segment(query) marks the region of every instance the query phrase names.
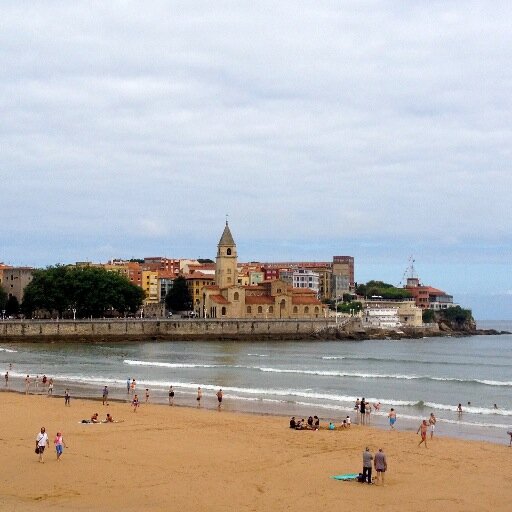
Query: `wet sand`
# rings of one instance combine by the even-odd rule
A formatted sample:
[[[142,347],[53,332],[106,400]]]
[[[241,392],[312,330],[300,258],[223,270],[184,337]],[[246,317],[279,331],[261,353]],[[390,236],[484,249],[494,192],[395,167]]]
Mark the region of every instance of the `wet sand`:
[[[419,436],[406,432],[393,432],[353,425],[349,430],[294,431],[287,428],[289,419],[212,410],[142,404],[136,414],[127,403],[113,402],[107,407],[96,401],[72,399],[71,407],[65,407],[63,399],[0,392],[1,423],[0,506],[1,511],[63,510],[158,511],[162,510],[217,511],[304,510],[337,511],[341,508],[372,510],[380,506],[407,511],[421,511],[442,507],[448,511],[509,511],[512,498],[512,449],[505,445],[435,437],[427,449],[417,446]],[[362,452],[367,444],[374,452],[381,446],[389,457],[385,487],[332,480],[331,475],[361,471]],[[34,451],[36,435],[43,424],[49,433],[51,446],[45,453],[45,464],[40,464]],[[95,412],[103,419],[108,411],[122,423],[93,425],[78,423]],[[68,446],[60,463],[56,462],[53,438],[60,429]]]

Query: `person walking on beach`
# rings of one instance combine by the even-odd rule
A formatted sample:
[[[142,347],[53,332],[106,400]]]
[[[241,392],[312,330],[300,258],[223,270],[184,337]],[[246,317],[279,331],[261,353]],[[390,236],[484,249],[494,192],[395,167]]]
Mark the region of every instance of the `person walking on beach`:
[[[457,407],[457,412],[459,419],[462,415],[462,406],[460,402]],[[469,405],[469,402],[468,403]]]
[[[391,429],[394,430],[394,426],[396,422],[396,413],[394,409],[395,408],[391,408],[389,414],[388,413],[389,422]]]
[[[48,380],[46,375],[44,374],[42,378],[43,387],[44,386],[46,386],[47,380]]]
[[[8,384],[9,376],[9,372],[7,371],[5,374],[5,385],[7,388]]]
[[[169,388],[169,394],[168,392],[169,400],[169,405],[172,406],[173,406],[175,393],[173,389],[173,388],[172,384]]]
[[[425,448],[427,448],[427,431],[428,427],[427,420],[423,420],[419,427],[417,431],[418,435],[421,431],[421,439],[418,445],[418,447],[423,443],[425,444]]]
[[[150,396],[149,391],[149,390],[147,387],[145,390],[145,403],[147,404],[149,401]]]
[[[50,378],[48,382],[48,395],[52,395],[53,393],[53,389],[54,385],[53,382],[53,378]]]
[[[386,456],[381,447],[375,455],[374,460],[374,464],[377,475],[377,482],[381,483],[382,486],[384,486],[384,474],[387,469],[387,461]]]
[[[130,385],[131,393],[135,395],[136,383],[135,379],[132,379],[132,381]]]
[[[63,448],[66,447],[67,449],[67,446],[64,441],[62,433],[59,432],[58,431],[54,440],[55,449],[56,449],[57,462],[59,462],[61,456],[63,452]]]
[[[35,382],[35,393],[39,393],[39,390],[40,380],[38,375],[36,375]]]
[[[197,397],[196,399],[197,403],[197,407],[200,407],[201,405],[202,392],[201,387],[198,387],[197,393]]]
[[[102,404],[105,405],[106,401],[108,406],[108,396],[109,390],[108,392],[108,387],[105,385],[103,389],[102,396]]]
[[[368,425],[371,424],[371,418],[372,408],[370,403],[368,402],[366,402],[366,422]]]
[[[131,382],[129,377],[126,382],[127,394],[131,393],[130,392],[130,384]]]
[[[28,374],[25,379],[25,394],[28,395],[29,393],[30,386],[31,382],[30,377]]]
[[[362,483],[366,482],[371,485],[372,482],[372,462],[374,457],[370,451],[369,447],[367,447],[363,453],[363,470]]]
[[[432,440],[433,438],[435,427],[437,420],[433,412],[431,412],[430,415],[428,423],[429,423],[430,429],[430,439]]]
[[[359,413],[360,411],[360,424],[364,425],[365,424],[366,416],[366,404],[364,396],[362,399],[361,398]]]
[[[139,395],[135,394],[133,399],[132,401],[133,411],[134,413],[137,412],[137,408],[139,407],[139,403],[138,396]]]
[[[66,389],[64,394],[65,402],[65,406],[70,406],[70,394],[68,389]]]
[[[216,395],[218,400],[218,408],[220,411],[221,407],[223,396],[222,388],[221,390],[220,388]]]
[[[44,464],[43,455],[46,446],[49,446],[49,442],[47,433],[46,432],[45,427],[41,427],[41,429],[36,438],[36,453],[39,454],[39,462]]]

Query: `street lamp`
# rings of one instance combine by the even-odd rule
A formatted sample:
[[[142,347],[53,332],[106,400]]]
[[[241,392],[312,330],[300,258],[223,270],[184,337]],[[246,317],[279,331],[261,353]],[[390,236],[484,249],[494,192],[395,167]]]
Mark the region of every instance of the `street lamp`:
[[[77,312],[76,308],[72,308],[73,316],[73,320],[76,321],[76,310]]]

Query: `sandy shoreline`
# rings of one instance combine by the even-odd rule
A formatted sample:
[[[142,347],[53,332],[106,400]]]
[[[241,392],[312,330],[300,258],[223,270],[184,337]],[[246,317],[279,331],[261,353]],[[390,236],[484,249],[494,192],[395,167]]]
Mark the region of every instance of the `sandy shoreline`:
[[[63,399],[49,399],[45,396],[26,396],[15,393],[0,393],[3,425],[1,439],[3,461],[0,467],[0,503],[2,511],[61,510],[165,510],[281,510],[311,508],[318,510],[339,510],[343,504],[365,510],[388,504],[397,510],[423,511],[440,505],[451,511],[509,510],[512,493],[512,450],[506,446],[436,437],[427,450],[417,447],[418,436],[404,432],[389,432],[372,428],[354,426],[348,431],[291,431],[283,418],[144,404],[135,415],[127,403],[113,402],[108,407],[92,401],[73,399],[71,407],[64,407]],[[367,444],[375,451],[382,446],[387,454],[389,469],[385,488],[331,480],[330,475],[361,471],[361,452]],[[52,440],[57,430],[62,430],[68,446],[60,463],[56,462],[53,446],[47,451],[45,464],[39,464],[34,452],[35,436],[42,425],[46,426]],[[78,422],[97,411],[103,418],[108,411],[123,423],[85,425]]]

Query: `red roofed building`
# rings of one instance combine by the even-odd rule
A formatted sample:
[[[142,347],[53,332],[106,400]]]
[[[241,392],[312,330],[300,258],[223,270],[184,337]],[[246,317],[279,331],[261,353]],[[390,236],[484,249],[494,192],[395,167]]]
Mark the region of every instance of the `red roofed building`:
[[[445,309],[455,306],[453,302],[453,296],[449,295],[445,292],[436,288],[429,286],[425,286],[420,284],[419,278],[415,277],[408,277],[406,286],[403,287],[410,292],[415,301],[415,305],[423,309],[436,309],[434,310]]]

